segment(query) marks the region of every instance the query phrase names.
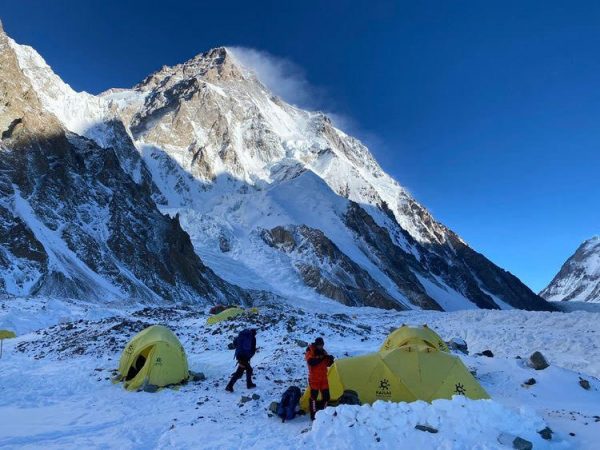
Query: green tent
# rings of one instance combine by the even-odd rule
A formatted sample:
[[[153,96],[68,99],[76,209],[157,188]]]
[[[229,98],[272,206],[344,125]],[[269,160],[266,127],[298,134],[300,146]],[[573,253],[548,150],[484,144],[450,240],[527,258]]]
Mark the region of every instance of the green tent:
[[[258,314],[258,308],[245,309],[238,307],[231,307],[217,314],[208,317],[207,321],[207,325],[213,325],[222,321],[231,319],[238,316],[245,314]]]
[[[165,326],[155,325],[145,329],[133,337],[126,346],[120,358],[118,381],[124,381],[124,387],[129,390],[135,390],[149,388],[157,388],[180,383],[188,379],[189,375],[187,358],[183,347],[178,339],[172,331]]]

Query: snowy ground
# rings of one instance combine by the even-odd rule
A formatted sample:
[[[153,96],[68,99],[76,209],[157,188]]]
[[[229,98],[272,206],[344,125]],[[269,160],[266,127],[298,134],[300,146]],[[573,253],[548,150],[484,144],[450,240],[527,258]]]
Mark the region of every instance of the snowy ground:
[[[20,336],[4,343],[5,354],[0,361],[0,448],[219,448],[400,448],[508,448],[496,440],[501,433],[510,433],[532,441],[535,448],[596,448],[600,435],[600,323],[599,313],[579,311],[564,313],[472,310],[447,313],[417,311],[395,312],[337,307],[324,315],[289,306],[264,306],[251,323],[240,320],[206,328],[206,312],[184,308],[103,307],[53,300],[0,300],[0,328],[14,329]],[[390,330],[405,323],[413,325],[427,323],[445,338],[460,337],[467,341],[471,355],[463,358],[492,397],[492,401],[470,401],[461,397],[429,403],[395,404],[378,403],[372,406],[331,408],[319,414],[313,428],[305,415],[283,424],[268,415],[267,408],[290,385],[305,386],[304,349],[294,341],[324,335],[328,350],[339,358],[376,350]],[[208,379],[155,393],[131,393],[109,381],[126,340],[150,323],[163,323],[175,330],[187,352],[191,370],[204,372]],[[254,359],[258,389],[249,393],[240,381],[233,395],[222,390],[235,365],[227,346],[237,331],[248,325],[259,328],[259,351]],[[542,372],[527,368],[523,359],[536,350],[542,351],[552,365]],[[555,432],[552,441],[544,441],[537,432],[548,425]],[[414,429],[417,424],[435,427],[440,432],[433,434]],[[591,382],[591,390],[584,390],[579,384],[580,377]],[[474,355],[487,348],[495,354],[493,358]],[[256,393],[261,397],[242,403],[240,397]],[[522,384],[531,377],[537,382],[529,388]]]

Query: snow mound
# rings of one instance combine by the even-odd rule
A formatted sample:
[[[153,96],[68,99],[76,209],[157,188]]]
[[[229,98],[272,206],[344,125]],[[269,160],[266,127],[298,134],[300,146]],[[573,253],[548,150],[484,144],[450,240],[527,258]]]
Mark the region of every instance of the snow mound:
[[[340,449],[364,449],[368,448],[389,449],[398,449],[400,442],[403,448],[432,448],[455,449],[481,448],[490,449],[507,449],[497,440],[501,433],[508,433],[530,441],[534,448],[569,448],[566,442],[548,443],[536,432],[546,427],[545,422],[530,410],[523,408],[517,411],[508,408],[492,400],[470,400],[461,396],[456,396],[451,400],[435,400],[431,404],[421,401],[410,403],[394,403],[378,401],[372,405],[354,406],[344,405],[337,408],[330,408],[318,413],[312,429],[305,438],[305,444],[317,448]],[[439,430],[435,433],[415,429],[415,425],[424,425]]]

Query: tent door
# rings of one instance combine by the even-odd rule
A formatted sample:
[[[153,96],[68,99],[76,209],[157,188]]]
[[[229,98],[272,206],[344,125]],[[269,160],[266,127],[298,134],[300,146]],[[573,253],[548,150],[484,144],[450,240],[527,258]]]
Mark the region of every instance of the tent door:
[[[129,369],[125,380],[128,381],[132,380],[143,368],[145,366],[149,354],[153,348],[153,346],[149,346],[141,351],[132,364]]]

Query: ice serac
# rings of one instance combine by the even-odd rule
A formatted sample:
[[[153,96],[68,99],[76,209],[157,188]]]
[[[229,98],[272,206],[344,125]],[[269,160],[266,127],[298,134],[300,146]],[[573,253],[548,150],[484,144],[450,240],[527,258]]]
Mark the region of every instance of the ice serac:
[[[130,299],[160,301],[239,301],[245,299],[243,291],[223,281],[204,265],[194,250],[188,234],[181,228],[178,218],[165,216],[158,210],[152,196],[159,193],[120,120],[102,123],[102,135],[106,147],[70,131],[42,102],[29,78],[25,74],[13,49],[14,43],[0,30],[0,133],[0,292],[13,295],[45,295],[100,300]]]
[[[403,309],[416,308],[447,310],[470,308],[499,308],[552,309],[551,305],[527,288],[519,280],[470,248],[461,238],[439,222],[401,186],[383,171],[364,144],[336,128],[325,114],[300,109],[273,95],[252,69],[244,65],[240,54],[223,47],[205,52],[184,63],[171,67],[165,66],[131,89],[111,90],[97,96],[75,92],[60,80],[32,48],[12,44],[22,69],[39,94],[41,104],[58,118],[64,128],[82,135],[104,150],[111,150],[119,166],[134,182],[147,186],[146,193],[163,212],[178,218],[204,263],[225,280],[249,289],[263,289],[292,299],[322,300],[331,299],[349,305]]]
[[[569,257],[560,270],[547,287],[540,292],[541,296],[550,301],[567,301],[600,302],[600,236],[595,236],[581,244],[572,256]]]

